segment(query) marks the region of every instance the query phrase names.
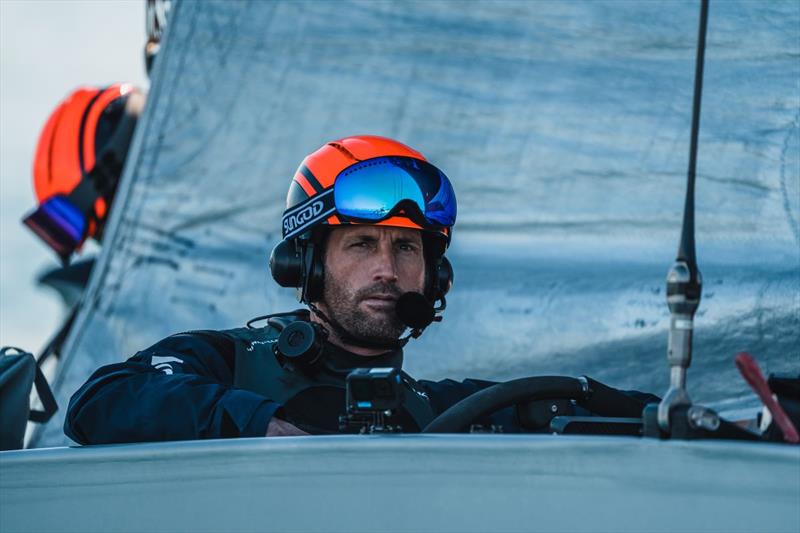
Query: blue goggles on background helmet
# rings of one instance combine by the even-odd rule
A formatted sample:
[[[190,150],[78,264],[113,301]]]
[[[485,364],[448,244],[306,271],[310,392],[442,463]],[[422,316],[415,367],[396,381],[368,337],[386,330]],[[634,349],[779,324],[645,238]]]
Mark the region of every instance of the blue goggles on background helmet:
[[[27,226],[59,255],[63,261],[67,261],[70,255],[82,245],[87,233],[87,219],[83,211],[72,202],[65,195],[56,195],[45,201],[35,210],[23,219],[23,223]]]
[[[347,221],[376,223],[400,214],[426,229],[439,229],[450,228],[456,221],[457,207],[455,194],[449,179],[436,167],[425,161],[408,157],[379,157],[354,164],[341,172],[336,178],[332,187],[287,210],[283,216],[283,239],[290,238],[303,233],[335,214]]]

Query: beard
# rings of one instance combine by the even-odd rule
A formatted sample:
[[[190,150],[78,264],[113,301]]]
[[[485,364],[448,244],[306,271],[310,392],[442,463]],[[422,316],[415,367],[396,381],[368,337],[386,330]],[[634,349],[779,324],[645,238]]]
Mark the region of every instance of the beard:
[[[390,343],[397,340],[406,328],[405,324],[399,319],[394,311],[370,313],[358,306],[364,300],[375,295],[390,295],[397,299],[402,293],[395,285],[379,282],[364,288],[356,290],[350,289],[330,276],[326,271],[324,283],[323,300],[327,307],[331,319],[339,324],[350,334],[360,339],[378,343]]]

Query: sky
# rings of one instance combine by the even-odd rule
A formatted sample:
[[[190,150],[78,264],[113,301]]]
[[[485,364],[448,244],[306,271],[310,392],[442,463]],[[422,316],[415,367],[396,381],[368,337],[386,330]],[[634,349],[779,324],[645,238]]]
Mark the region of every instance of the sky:
[[[147,82],[143,60],[143,48],[145,39],[144,0],[84,1],[0,0],[0,346],[12,345],[37,353],[59,326],[65,312],[55,292],[34,286],[37,274],[59,264],[49,248],[19,222],[35,205],[31,169],[38,135],[48,116],[68,93],[80,85],[102,85],[124,81],[146,88]]]

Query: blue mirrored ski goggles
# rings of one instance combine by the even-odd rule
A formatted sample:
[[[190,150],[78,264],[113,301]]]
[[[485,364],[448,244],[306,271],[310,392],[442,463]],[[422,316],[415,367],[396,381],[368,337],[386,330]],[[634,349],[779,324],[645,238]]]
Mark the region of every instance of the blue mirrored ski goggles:
[[[376,222],[386,219],[410,202],[424,219],[423,227],[430,226],[440,228],[452,227],[455,223],[457,211],[456,197],[449,179],[437,168],[428,162],[408,157],[381,157],[364,161],[348,167],[337,176],[334,185],[334,198],[336,210],[339,215],[357,221]]]
[[[355,164],[342,171],[336,178],[332,187],[285,211],[283,217],[283,238],[290,238],[303,233],[335,213],[346,221],[363,222],[379,222],[400,214],[427,229],[443,229],[452,227],[456,221],[457,207],[455,193],[449,180],[439,169],[427,162],[409,157],[392,156],[369,159]]]
[[[86,237],[87,223],[85,216],[78,207],[63,195],[56,195],[42,203],[38,208],[23,219],[23,223],[33,231],[46,243],[65,261],[76,249],[80,247]]]

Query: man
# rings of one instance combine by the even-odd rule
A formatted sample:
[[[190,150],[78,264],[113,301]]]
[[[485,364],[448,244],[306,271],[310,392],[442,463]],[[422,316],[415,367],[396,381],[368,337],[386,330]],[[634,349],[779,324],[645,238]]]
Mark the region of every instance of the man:
[[[61,347],[71,328],[77,309],[77,304],[88,281],[95,260],[92,256],[70,264],[73,256],[79,254],[85,242],[90,239],[100,242],[118,186],[137,122],[142,113],[146,95],[129,83],[118,83],[106,87],[82,86],[72,91],[49,116],[38,138],[33,165],[33,184],[38,206],[23,218],[22,222],[30,229],[60,258],[62,265],[47,271],[38,278],[38,282],[57,291],[70,311],[59,329],[37,358],[40,365],[52,355],[60,356]]]
[[[65,434],[80,443],[97,443],[338,433],[345,409],[344,378],[355,368],[402,367],[402,347],[409,338],[418,337],[445,307],[445,296],[452,283],[453,272],[445,256],[456,217],[455,195],[447,177],[418,152],[392,139],[359,135],[330,142],[304,159],[292,181],[283,218],[283,240],[273,250],[269,266],[278,284],[297,288],[299,299],[310,309],[267,316],[266,327],[182,333],[168,338],[120,363],[100,368],[71,399],[65,424]],[[493,383],[484,381],[417,381],[403,373],[404,403],[387,421],[408,431],[419,431],[440,412]],[[475,421],[483,425],[500,426],[508,433],[522,429],[515,408],[507,408]]]

